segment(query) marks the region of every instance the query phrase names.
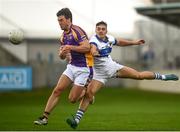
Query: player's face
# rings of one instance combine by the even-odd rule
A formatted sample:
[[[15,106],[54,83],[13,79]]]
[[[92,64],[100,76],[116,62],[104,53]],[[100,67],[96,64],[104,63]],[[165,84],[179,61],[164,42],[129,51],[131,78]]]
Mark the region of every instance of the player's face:
[[[96,34],[97,34],[99,38],[104,39],[106,37],[107,31],[107,27],[104,25],[98,25],[100,26],[96,26]]]
[[[67,31],[68,31],[70,23],[70,19],[66,19],[65,16],[59,16],[58,18],[58,22],[62,30]]]

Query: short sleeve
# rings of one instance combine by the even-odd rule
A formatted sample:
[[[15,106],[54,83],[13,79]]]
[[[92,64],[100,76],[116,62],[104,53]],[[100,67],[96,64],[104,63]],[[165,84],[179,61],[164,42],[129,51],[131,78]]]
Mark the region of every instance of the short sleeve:
[[[73,25],[72,29],[73,35],[75,38],[77,42],[81,42],[85,40],[89,40],[88,39],[86,32],[81,28],[77,26]]]

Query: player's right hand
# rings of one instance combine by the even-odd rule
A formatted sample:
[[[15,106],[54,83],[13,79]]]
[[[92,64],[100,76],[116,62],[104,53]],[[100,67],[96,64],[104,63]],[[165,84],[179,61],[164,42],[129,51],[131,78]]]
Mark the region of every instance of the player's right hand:
[[[91,54],[95,57],[101,56],[100,55],[98,51],[94,52]]]

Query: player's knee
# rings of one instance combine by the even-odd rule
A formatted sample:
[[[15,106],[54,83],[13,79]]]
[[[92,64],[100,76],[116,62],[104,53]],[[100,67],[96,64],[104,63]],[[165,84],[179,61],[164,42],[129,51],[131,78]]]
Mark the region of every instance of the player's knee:
[[[136,75],[136,79],[141,80],[145,79],[144,78],[143,74],[140,72],[137,74]]]
[[[68,98],[70,103],[74,103],[73,104],[77,102],[78,99],[77,98],[73,96],[69,96]]]
[[[77,99],[72,97],[69,97],[69,102],[73,104],[76,103]]]

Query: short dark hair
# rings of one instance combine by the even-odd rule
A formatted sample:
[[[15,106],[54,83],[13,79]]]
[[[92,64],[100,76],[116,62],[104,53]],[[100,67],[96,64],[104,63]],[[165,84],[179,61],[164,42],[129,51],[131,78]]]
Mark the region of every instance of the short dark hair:
[[[101,21],[97,23],[96,26],[96,27],[100,25],[105,25],[107,28],[107,23],[103,21]]]
[[[69,17],[72,23],[72,14],[69,8],[62,8],[62,9],[58,11],[56,15],[57,15],[57,17],[61,16],[65,16],[66,19],[69,19]]]

